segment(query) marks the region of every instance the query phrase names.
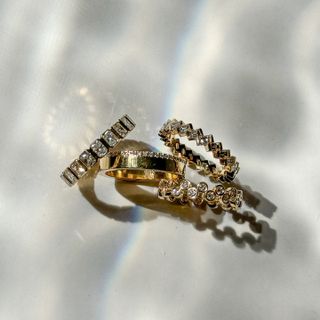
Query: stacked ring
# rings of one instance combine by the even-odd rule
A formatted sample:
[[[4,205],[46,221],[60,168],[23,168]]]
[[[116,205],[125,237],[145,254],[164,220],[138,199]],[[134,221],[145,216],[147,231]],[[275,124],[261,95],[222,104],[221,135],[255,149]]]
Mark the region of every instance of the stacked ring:
[[[217,185],[210,190],[205,182],[200,182],[197,186],[193,186],[189,180],[185,179],[178,181],[163,179],[159,182],[158,197],[173,202],[178,201],[182,204],[186,204],[190,202],[194,203],[196,206],[200,206],[204,203],[213,208],[220,207],[224,210],[237,210],[241,207],[243,195],[241,190],[231,187],[224,188],[222,185]]]
[[[60,176],[67,185],[72,186],[80,179],[97,163],[98,159],[104,157],[108,154],[110,149],[114,148],[119,142],[121,140],[125,138],[127,134],[135,128],[135,122],[127,115],[125,115],[114,124],[111,128],[102,133],[100,137],[90,144],[90,148],[82,152],[79,157],[75,160],[64,170]]]
[[[186,160],[170,155],[157,152],[145,151],[121,151],[117,152],[112,152],[100,159],[100,170],[104,171],[106,175],[122,180],[131,181],[147,181],[158,182],[164,178],[172,181],[176,181],[180,180],[184,177],[186,165]]]
[[[173,119],[175,120],[168,120],[162,127],[159,132],[159,136],[164,142],[166,146],[170,147],[173,153],[187,159],[189,163],[195,165],[198,169],[203,170],[205,174],[212,178],[215,182],[232,182],[239,170],[239,164],[234,156],[231,156],[230,151],[222,148],[222,143],[218,142],[214,142],[213,135],[204,135],[202,129],[193,129],[192,124],[186,124],[182,121],[180,121]],[[214,158],[219,159],[220,165],[218,168],[215,163],[210,163],[206,160],[201,159],[196,153],[189,149],[187,149],[185,145],[180,143],[180,139],[175,136],[186,137],[190,141],[195,139],[197,146],[201,145],[205,147],[206,151],[212,152]]]

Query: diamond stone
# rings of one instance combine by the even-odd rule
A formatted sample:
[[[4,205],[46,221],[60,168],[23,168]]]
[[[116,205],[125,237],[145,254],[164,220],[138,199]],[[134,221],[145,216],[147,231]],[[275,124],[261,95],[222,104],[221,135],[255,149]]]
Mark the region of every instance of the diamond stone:
[[[188,189],[188,188],[190,184],[188,180],[183,180],[181,183],[181,188],[184,189]]]
[[[120,120],[120,121],[129,131],[131,131],[135,128],[135,124],[133,120],[127,115],[123,116]]]
[[[228,194],[224,194],[222,197],[222,202],[226,204],[228,204],[230,199],[230,198]]]
[[[214,157],[218,157],[219,153],[222,149],[222,144],[220,142],[216,142],[211,144],[211,149],[213,153]]]
[[[85,150],[84,153],[83,151],[79,157],[80,161],[89,169],[96,163],[96,159],[89,151]]]
[[[216,185],[215,192],[216,194],[220,196],[224,194],[224,187],[222,185],[218,185],[217,187]]]
[[[219,158],[223,158],[230,157],[230,150],[226,149],[224,149],[220,151],[219,152],[218,154]]]
[[[175,197],[179,197],[180,195],[180,190],[178,188],[174,188],[171,192],[171,194]]]
[[[206,136],[198,136],[197,141],[196,140],[197,145],[201,145],[206,146],[212,141],[212,135],[208,135]]]
[[[214,191],[210,190],[208,191],[207,191],[206,195],[206,199],[210,202],[214,200],[215,199],[215,195]]]
[[[97,138],[90,146],[91,150],[100,158],[104,157],[108,152],[108,150],[106,146],[98,139]]]
[[[229,166],[233,166],[236,162],[236,157],[232,156],[229,157],[225,159],[224,158],[225,164],[225,165]]]
[[[236,202],[236,206],[237,208],[241,208],[242,204],[242,202],[239,198]]]
[[[118,139],[115,134],[111,131],[110,130],[106,130],[102,135],[103,136],[101,136],[103,140],[107,143],[109,147],[113,147],[118,143]]]
[[[207,174],[211,173],[210,172],[210,167],[209,163],[205,162],[202,162],[201,167],[202,165],[202,170]]]
[[[180,135],[181,136],[186,136],[189,131],[193,129],[192,128],[191,124],[183,124],[183,126],[182,124],[178,130]]]
[[[81,160],[76,160],[72,162],[70,166],[71,171],[79,178],[83,177],[86,172],[87,172],[87,168],[79,161]]]
[[[122,125],[120,124],[122,123],[119,122],[115,123],[112,127],[113,131],[115,131],[118,136],[122,138],[124,138],[127,134],[128,132],[126,128]]]
[[[170,125],[170,129],[173,131],[177,130],[182,124],[182,122],[175,119],[171,121]]]
[[[203,165],[201,158],[197,158],[196,160],[196,164],[198,167],[202,167]]]
[[[196,198],[197,194],[197,189],[194,187],[192,187],[188,189],[187,194],[189,198],[194,199]]]
[[[196,140],[197,138],[197,130],[190,130],[187,134],[187,138],[190,140]]]
[[[207,191],[208,189],[208,185],[204,182],[200,182],[197,187],[198,191],[203,193]]]
[[[64,181],[66,183],[70,186],[72,186],[77,182],[78,178],[71,172],[69,168],[68,168],[63,171],[63,172],[60,176]]]

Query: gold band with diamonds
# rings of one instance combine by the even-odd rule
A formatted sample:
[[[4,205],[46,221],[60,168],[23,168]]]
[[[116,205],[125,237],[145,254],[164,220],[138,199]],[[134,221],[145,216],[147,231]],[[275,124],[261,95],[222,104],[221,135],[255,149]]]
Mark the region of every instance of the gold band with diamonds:
[[[208,176],[217,182],[232,182],[239,170],[239,164],[234,156],[231,156],[230,151],[231,150],[223,149],[221,142],[214,142],[213,135],[204,135],[202,129],[193,129],[192,124],[186,124],[182,121],[180,121],[173,119],[175,120],[168,120],[162,127],[159,132],[160,139],[164,141],[165,145],[171,148],[173,154],[178,155],[188,160],[189,164],[195,165],[197,169],[201,170]],[[197,145],[201,145],[205,147],[206,151],[211,152],[214,158],[219,159],[219,167],[215,164],[203,159],[193,151],[191,149],[187,149],[185,145],[181,143],[178,137],[187,137],[188,141],[195,140]]]
[[[67,185],[72,186],[88,172],[97,162],[101,158],[105,156],[109,153],[109,150],[113,149],[119,142],[121,140],[125,138],[127,134],[135,128],[135,122],[127,115],[125,115],[114,124],[111,128],[102,133],[100,137],[90,144],[90,148],[82,152],[79,157],[75,160],[64,170],[60,176]]]
[[[158,193],[158,198],[165,199],[171,202],[178,202],[181,204],[186,204],[190,202],[194,203],[196,206],[200,206],[204,203],[213,208],[220,207],[224,210],[228,211],[231,210],[237,211],[241,207],[243,198],[242,190],[239,190],[233,187],[225,187],[221,185],[216,185],[211,190],[205,182],[201,182],[195,187],[189,180],[185,179],[179,181],[175,181],[164,179],[162,179],[159,184]]]
[[[186,161],[178,157],[157,152],[143,151],[120,151],[118,152],[112,152],[103,158],[100,159],[100,170],[104,172],[107,175],[121,180],[132,181],[140,181],[157,182],[164,178],[169,179],[173,181],[180,180],[184,177],[186,164]]]

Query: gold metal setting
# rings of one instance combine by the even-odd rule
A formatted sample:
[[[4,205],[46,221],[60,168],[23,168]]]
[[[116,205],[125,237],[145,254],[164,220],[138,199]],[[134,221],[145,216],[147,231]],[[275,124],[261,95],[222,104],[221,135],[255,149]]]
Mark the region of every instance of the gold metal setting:
[[[112,152],[99,160],[100,164],[100,170],[105,171],[106,175],[122,180],[131,181],[150,181],[157,182],[164,178],[174,181],[181,180],[184,176],[186,165],[186,160],[170,155],[157,152],[145,151],[121,151],[117,152]]]
[[[82,152],[79,157],[75,160],[64,170],[60,176],[67,185],[72,186],[87,173],[96,163],[99,159],[107,155],[111,149],[115,147],[127,134],[135,128],[135,122],[127,115],[125,115],[115,123],[110,130],[107,130],[101,134],[101,137],[97,139],[92,143],[90,144],[90,148]]]
[[[174,181],[167,179],[162,179],[159,184],[158,195],[159,199],[164,199],[171,202],[178,202],[184,205],[191,202],[197,206],[201,206],[203,203],[213,208],[220,207],[224,210],[228,211],[232,210],[236,211],[241,208],[243,197],[242,189],[241,191],[233,187],[225,187],[221,185],[217,185],[210,189],[205,182],[201,182],[195,186],[189,180],[185,179],[178,181]]]
[[[159,132],[160,139],[164,141],[165,145],[171,148],[173,154],[178,155],[183,158],[188,160],[188,164],[195,165],[200,170],[205,171],[203,172],[217,182],[232,182],[239,170],[239,164],[234,156],[231,156],[229,149],[223,149],[222,143],[218,142],[214,142],[214,139],[212,135],[204,135],[202,129],[193,129],[192,124],[185,124],[184,122],[174,119],[172,120],[168,120],[162,127]],[[180,142],[180,139],[176,137],[185,137],[190,141],[195,139],[197,146],[202,145],[207,151],[212,153],[213,157],[219,160],[219,166],[206,160],[204,160],[192,150],[186,148],[186,146]]]
[[[159,131],[159,135],[166,145],[171,148],[173,155],[150,151],[131,151],[127,150],[121,151],[114,151],[114,147],[135,128],[135,123],[128,115],[124,115],[98,138],[90,144],[89,148],[85,150],[62,172],[61,177],[69,186],[73,186],[95,166],[106,175],[120,180],[153,183],[158,187],[158,197],[165,200],[182,204],[192,203],[197,206],[207,205],[213,208],[219,207],[227,211],[237,211],[241,207],[243,199],[243,192],[232,186],[225,186],[219,184],[210,188],[207,183],[201,182],[195,185],[184,177],[187,163],[200,170],[216,182],[225,183],[233,181],[239,170],[239,164],[229,150],[223,148],[221,142],[214,142],[213,135],[204,135],[202,129],[193,129],[192,125],[176,120],[168,120]],[[213,157],[220,162],[216,164],[204,159],[180,142],[181,137],[185,137],[190,141],[194,140],[198,146],[203,146],[207,152],[211,152]]]

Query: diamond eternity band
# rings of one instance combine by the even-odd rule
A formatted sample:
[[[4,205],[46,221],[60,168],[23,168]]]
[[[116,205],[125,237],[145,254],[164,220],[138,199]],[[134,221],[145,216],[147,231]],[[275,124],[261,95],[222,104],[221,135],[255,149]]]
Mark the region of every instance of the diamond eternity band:
[[[99,159],[105,157],[109,152],[113,148],[119,143],[119,141],[125,138],[127,134],[135,128],[135,122],[127,115],[125,115],[120,119],[109,129],[102,133],[100,137],[91,143],[89,149],[84,150],[77,159],[76,159],[64,170],[60,176],[65,183],[69,186],[73,186],[80,179],[96,164]]]
[[[195,186],[190,181],[186,179],[179,181],[175,181],[164,179],[162,179],[159,184],[158,193],[158,197],[172,202],[178,202],[181,204],[186,204],[190,202],[194,203],[196,206],[200,206],[204,203],[213,208],[220,206],[225,211],[232,210],[237,211],[241,207],[243,198],[242,190],[239,190],[234,187],[225,187],[221,185],[217,185],[210,189],[205,182],[201,182]]]
[[[211,177],[215,182],[232,182],[239,170],[239,164],[234,156],[231,156],[229,149],[223,149],[222,142],[214,142],[214,139],[212,135],[204,135],[202,129],[193,129],[192,124],[185,124],[184,122],[173,119],[166,122],[159,131],[159,135],[162,141],[164,141],[165,145],[171,148],[173,154],[178,155],[188,160],[189,164],[195,165],[198,169],[203,170],[205,174]],[[219,167],[215,164],[203,159],[192,150],[187,148],[176,136],[185,137],[190,141],[195,139],[197,146],[204,146],[207,151],[212,153],[213,157],[219,160]]]

